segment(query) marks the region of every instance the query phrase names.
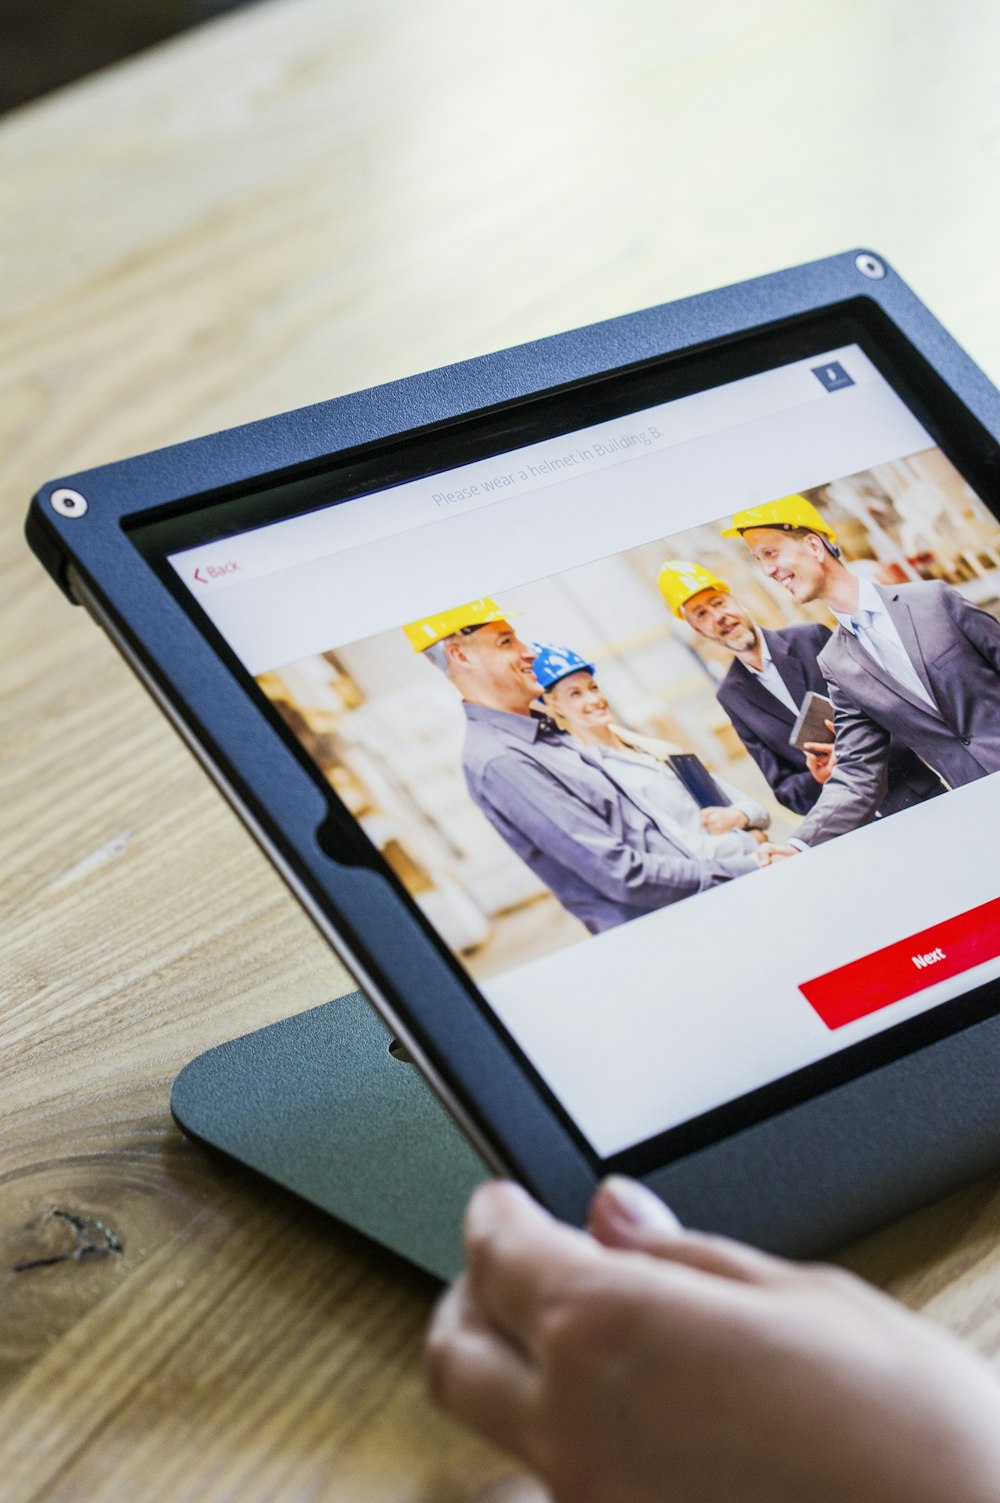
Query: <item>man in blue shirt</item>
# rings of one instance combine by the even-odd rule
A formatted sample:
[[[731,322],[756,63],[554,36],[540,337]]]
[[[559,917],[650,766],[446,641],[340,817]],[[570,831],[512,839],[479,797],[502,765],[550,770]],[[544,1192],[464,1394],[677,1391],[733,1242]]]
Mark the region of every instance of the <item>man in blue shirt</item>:
[[[696,859],[680,840],[669,839],[649,813],[612,778],[599,759],[558,729],[553,720],[533,710],[541,689],[533,673],[534,656],[493,601],[481,600],[404,627],[410,642],[445,673],[461,694],[468,723],[462,763],[470,795],[490,822],[566,908],[594,934],[756,869],[752,855],[718,860]]]

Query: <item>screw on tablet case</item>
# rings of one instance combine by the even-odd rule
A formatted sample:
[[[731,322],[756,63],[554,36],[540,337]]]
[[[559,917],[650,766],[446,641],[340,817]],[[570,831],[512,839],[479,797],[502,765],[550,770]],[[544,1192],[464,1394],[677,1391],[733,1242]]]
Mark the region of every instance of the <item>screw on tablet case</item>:
[[[413,1066],[390,1054],[391,1036],[359,991],[209,1050],[187,1065],[174,1081],[170,1107],[180,1127],[276,1181],[441,1279],[453,1277],[461,1267],[460,1224],[469,1193],[488,1176],[486,1169]]]

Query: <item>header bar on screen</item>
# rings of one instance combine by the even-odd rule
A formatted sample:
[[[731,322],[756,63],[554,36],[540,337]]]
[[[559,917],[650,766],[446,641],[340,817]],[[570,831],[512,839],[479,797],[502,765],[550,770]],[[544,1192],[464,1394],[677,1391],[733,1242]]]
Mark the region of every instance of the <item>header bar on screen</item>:
[[[378,633],[470,599],[501,597],[505,591],[679,532],[740,508],[813,487],[933,447],[932,438],[858,347],[853,346],[470,465],[175,555],[169,561],[249,671],[256,674]],[[497,499],[485,482],[501,472],[513,477]],[[593,456],[561,467],[554,461],[571,453]],[[470,492],[443,508],[437,496]]]
[[[857,346],[824,354],[502,454],[257,529],[222,544],[200,545],[172,556],[170,562],[198,598],[267,575],[419,527],[431,525],[569,480],[607,469],[780,412],[828,399],[831,391],[882,380],[872,363]]]

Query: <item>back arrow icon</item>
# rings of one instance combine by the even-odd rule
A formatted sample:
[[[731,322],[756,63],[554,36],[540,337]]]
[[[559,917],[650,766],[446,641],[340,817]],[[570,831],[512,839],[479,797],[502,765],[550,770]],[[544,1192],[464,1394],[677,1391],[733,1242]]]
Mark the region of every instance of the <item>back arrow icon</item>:
[[[193,576],[195,580],[202,583],[205,583],[209,581],[201,574],[200,568],[195,568]]]

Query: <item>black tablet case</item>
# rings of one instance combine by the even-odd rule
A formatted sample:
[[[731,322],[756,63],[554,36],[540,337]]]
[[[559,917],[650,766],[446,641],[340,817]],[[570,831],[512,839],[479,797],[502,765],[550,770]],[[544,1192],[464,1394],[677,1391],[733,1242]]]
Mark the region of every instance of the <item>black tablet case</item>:
[[[51,482],[34,497],[26,531],[31,546],[70,599],[87,604],[280,867],[322,909],[331,901],[346,927],[369,937],[361,961],[379,970],[385,990],[414,1006],[416,976],[439,1021],[446,1016],[441,1073],[476,1100],[485,1138],[502,1136],[508,1163],[530,1169],[536,1195],[570,1221],[582,1221],[596,1176],[579,1145],[552,1115],[456,979],[456,972],[408,917],[393,887],[364,866],[337,865],[314,837],[328,814],[314,785],[169,591],[152,592],[149,564],[127,538],[128,521],[198,495],[232,493],[263,475],[298,474],[354,449],[682,352],[707,349],[803,318],[841,317],[863,323],[896,371],[932,392],[939,423],[995,466],[1000,424],[999,392],[891,269],[867,251],[853,252],[618,319]],[[904,1023],[906,1054],[800,1104],[776,1102],[774,1115],[649,1175],[684,1220],[809,1256],[1000,1164],[1000,1028],[995,980],[950,1003],[944,1036]],[[410,1068],[389,1057],[387,1037],[358,995],[222,1047],[193,1062],[177,1081],[173,1105],[180,1124],[439,1274],[457,1266],[459,1209],[482,1167]],[[54,500],[65,487],[85,500],[85,512],[60,512]],[[205,748],[225,748],[222,770]]]
[[[360,991],[209,1050],[185,1067],[174,1082],[170,1106],[182,1130],[247,1164],[441,1279],[454,1277],[462,1265],[460,1227],[468,1196],[489,1172],[414,1068],[389,1054],[391,1036]],[[864,1077],[846,1083],[788,1113],[780,1113],[703,1151],[692,1153],[647,1178],[687,1224],[739,1237],[774,1251],[803,1258],[824,1254],[996,1168],[1000,1090],[995,1061],[1000,1043],[1000,1018],[992,1018],[882,1067],[878,1096],[866,1090]],[[918,1116],[906,1108],[915,1097],[924,1104]]]

